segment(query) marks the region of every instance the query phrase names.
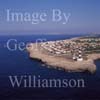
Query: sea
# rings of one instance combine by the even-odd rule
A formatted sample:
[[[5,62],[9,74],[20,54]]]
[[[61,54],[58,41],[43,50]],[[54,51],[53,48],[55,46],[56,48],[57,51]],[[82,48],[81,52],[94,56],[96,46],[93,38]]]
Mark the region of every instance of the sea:
[[[27,51],[25,50],[21,51],[20,49],[19,51],[18,45],[19,43],[24,42],[25,44],[33,42],[36,42],[37,39],[41,40],[39,39],[50,41],[66,39],[68,39],[76,37],[84,36],[84,33],[83,35],[77,34],[72,35],[68,34],[70,35],[21,35],[17,36],[19,35],[0,36],[0,100],[100,100],[100,60],[95,61],[95,63],[97,67],[97,71],[93,74],[92,74],[88,72],[67,72],[63,70],[59,70],[51,68],[48,68],[47,65],[43,66],[43,64],[39,61],[32,59],[29,58],[29,55]],[[12,87],[11,83],[8,77],[9,76],[20,76],[23,75],[33,75],[37,76],[39,75],[44,79],[53,79],[51,78],[58,79],[65,79],[65,78],[70,80],[71,79],[84,79],[85,83],[85,87],[83,88],[76,88],[78,87],[70,88],[71,87],[63,88],[65,87],[57,88],[59,87],[53,88],[37,88],[39,87],[33,88],[28,88],[16,87]],[[7,47],[7,41],[10,39],[12,39],[11,48],[14,48],[14,44],[16,44],[16,47],[17,49],[13,51],[10,51]]]

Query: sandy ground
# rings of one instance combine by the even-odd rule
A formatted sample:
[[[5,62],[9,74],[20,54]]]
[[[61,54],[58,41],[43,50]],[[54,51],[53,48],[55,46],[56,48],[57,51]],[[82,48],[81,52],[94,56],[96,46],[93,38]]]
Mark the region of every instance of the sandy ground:
[[[58,57],[53,55],[49,55],[44,53],[40,50],[39,45],[34,44],[30,44],[33,46],[31,47],[27,47],[27,50],[29,53],[30,58],[41,60],[42,62],[50,66],[51,67],[61,69],[63,69],[67,71],[81,72],[88,71],[92,73],[94,73],[96,70],[96,65],[94,64],[94,60],[99,59],[100,58],[100,54],[94,54],[88,55],[88,60],[80,61],[70,61],[65,58],[61,57]]]

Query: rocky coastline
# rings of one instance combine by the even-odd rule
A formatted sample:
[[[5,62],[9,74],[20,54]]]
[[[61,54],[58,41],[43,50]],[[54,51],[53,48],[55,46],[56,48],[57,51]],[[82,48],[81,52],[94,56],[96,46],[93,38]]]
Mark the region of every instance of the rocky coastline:
[[[39,60],[44,63],[50,67],[60,69],[62,69],[69,72],[83,72],[87,71],[91,73],[95,73],[96,69],[96,66],[94,62],[95,60],[100,59],[100,54],[95,54],[97,53],[92,54],[88,54],[87,56],[87,60],[84,60],[80,62],[81,61],[77,62],[79,61],[73,61],[69,60],[64,57],[60,56],[53,55],[43,52],[45,51],[41,48],[40,43],[36,44],[38,43],[30,43],[28,47],[26,48],[29,53],[29,56],[30,58]]]

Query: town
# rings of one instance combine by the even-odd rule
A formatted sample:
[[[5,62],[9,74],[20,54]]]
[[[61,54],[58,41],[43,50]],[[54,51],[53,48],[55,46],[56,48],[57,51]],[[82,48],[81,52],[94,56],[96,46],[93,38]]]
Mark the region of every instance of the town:
[[[82,37],[78,38],[69,40],[62,40],[54,41],[44,42],[40,44],[41,47],[43,52],[48,53],[50,55],[58,56],[67,57],[65,58],[70,60],[77,61],[82,61],[87,59],[87,54],[96,53],[100,53],[100,37]]]

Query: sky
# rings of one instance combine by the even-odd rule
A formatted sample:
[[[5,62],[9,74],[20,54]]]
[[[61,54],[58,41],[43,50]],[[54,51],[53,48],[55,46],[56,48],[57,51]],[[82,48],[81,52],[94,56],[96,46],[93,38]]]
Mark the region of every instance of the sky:
[[[20,35],[27,34],[68,34],[85,33],[100,33],[100,0],[0,0],[0,35],[5,34],[3,35],[13,34],[17,35],[18,34],[22,34]],[[38,24],[31,24],[31,22],[24,22],[18,21],[20,22],[12,21],[14,22],[10,21],[8,23],[7,18],[7,14],[6,10],[8,9],[12,12],[20,12],[24,14],[26,12],[30,13],[30,14],[38,12],[39,13],[43,13],[44,11],[47,15],[47,21],[45,22],[41,22]],[[52,22],[50,18],[52,18],[52,10],[55,9],[59,9],[61,10],[62,20],[58,22]],[[68,16],[68,13],[70,13],[70,16],[67,23],[66,24],[62,24],[62,23],[64,20],[63,12],[64,14],[65,12]]]

